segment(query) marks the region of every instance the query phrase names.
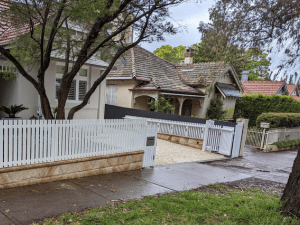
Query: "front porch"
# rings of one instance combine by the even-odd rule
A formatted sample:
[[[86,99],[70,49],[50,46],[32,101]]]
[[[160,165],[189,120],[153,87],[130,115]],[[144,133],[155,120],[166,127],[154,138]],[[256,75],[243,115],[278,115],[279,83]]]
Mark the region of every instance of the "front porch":
[[[147,91],[140,91],[138,92],[133,92],[133,99],[134,99],[132,108],[142,110],[150,110],[149,106],[149,102],[154,99],[156,100],[160,97],[163,97],[169,100],[172,105],[173,105],[175,109],[169,112],[171,114],[187,116],[194,116],[199,117],[200,113],[200,112],[203,108],[203,105],[205,96],[193,95],[182,94],[174,93]]]

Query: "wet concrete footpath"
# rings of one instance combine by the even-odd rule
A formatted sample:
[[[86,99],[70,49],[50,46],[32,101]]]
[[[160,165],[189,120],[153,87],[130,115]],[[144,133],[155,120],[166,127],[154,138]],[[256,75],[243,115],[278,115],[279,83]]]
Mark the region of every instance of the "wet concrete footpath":
[[[152,168],[134,171],[87,177],[83,178],[15,188],[0,190],[0,225],[13,224],[30,224],[52,216],[57,216],[66,212],[78,211],[90,207],[95,207],[104,205],[115,201],[141,198],[144,196],[192,189],[204,185],[215,183],[222,183],[235,181],[251,177],[257,177],[261,179],[272,180],[285,183],[297,152],[270,153],[264,154],[247,148],[244,158],[206,163],[197,163],[197,162],[159,166]]]

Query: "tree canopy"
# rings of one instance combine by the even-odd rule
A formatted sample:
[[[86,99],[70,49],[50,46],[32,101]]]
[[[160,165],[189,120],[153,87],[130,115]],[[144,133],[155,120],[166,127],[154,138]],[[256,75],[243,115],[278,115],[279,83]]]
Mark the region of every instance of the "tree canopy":
[[[65,119],[65,106],[70,88],[74,78],[84,64],[93,57],[109,62],[107,68],[95,82],[91,84],[82,102],[72,108],[67,117],[72,120],[75,113],[87,104],[91,96],[113,67],[117,59],[129,49],[144,41],[148,42],[164,40],[163,34],[175,34],[177,30],[166,19],[169,15],[169,8],[182,2],[184,0],[105,0],[101,1],[85,0],[17,0],[13,1],[3,0],[0,4],[0,53],[14,66],[21,76],[25,78],[34,86],[40,97],[43,115],[47,119],[54,119],[45,87],[45,76],[53,55],[59,55],[63,60],[65,65],[59,89],[57,93],[58,105],[56,119]],[[37,78],[33,77],[29,72],[33,65],[37,67]],[[134,27],[134,40],[128,42],[128,33]],[[10,40],[12,33],[15,38]]]
[[[210,18],[211,22],[206,24],[200,21],[199,29],[204,39],[212,42],[219,43],[226,42],[230,46],[237,46],[241,49],[248,49],[252,48],[257,49],[266,49],[268,53],[284,49],[284,56],[281,55],[282,62],[279,66],[278,74],[284,67],[296,65],[299,61],[299,56],[300,38],[299,34],[300,10],[300,2],[297,0],[238,0],[218,0],[214,6],[210,10]]]
[[[199,30],[204,38],[209,36],[223,40],[227,40],[229,45],[236,45],[241,49],[246,49],[257,48],[261,49],[265,48],[271,53],[274,49],[285,53],[279,56],[284,59],[279,67],[278,73],[283,68],[294,66],[299,63],[300,33],[299,27],[300,23],[300,0],[218,0],[214,6],[210,11],[210,18],[211,22],[207,24],[200,23]],[[282,211],[287,214],[292,214],[300,218],[300,190],[299,186],[300,174],[300,149],[299,149],[287,184],[284,190],[281,198],[283,202]]]
[[[214,44],[214,42],[209,41],[207,42],[202,42],[198,44],[193,45],[195,52],[194,63],[207,62],[212,62],[223,61],[232,65],[239,76],[241,76],[242,71],[245,70],[249,71],[249,80],[270,80],[270,70],[269,68],[271,59],[267,57],[267,53],[265,53],[259,49],[254,49],[242,50],[237,46],[226,46],[229,44],[225,42],[221,45]],[[207,40],[204,37],[203,40]]]
[[[181,45],[176,47],[173,47],[169,45],[164,45],[161,47],[156,49],[153,53],[158,56],[169,61],[170,62],[175,64],[181,62],[181,60],[184,60],[185,56],[184,57],[185,49],[186,47]]]

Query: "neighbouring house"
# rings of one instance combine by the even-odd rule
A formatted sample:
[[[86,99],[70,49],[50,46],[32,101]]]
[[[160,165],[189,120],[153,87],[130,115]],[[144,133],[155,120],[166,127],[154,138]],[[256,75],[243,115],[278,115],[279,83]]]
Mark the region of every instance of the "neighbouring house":
[[[4,56],[0,54],[0,71],[7,71],[14,70],[16,72],[17,78],[6,81],[0,76],[0,106],[4,105],[7,106],[18,104],[22,104],[29,109],[21,112],[18,116],[28,120],[33,115],[37,116],[37,112],[41,107],[38,93],[31,83],[16,71],[11,65],[12,65]],[[71,108],[79,104],[83,99],[86,93],[94,82],[107,67],[108,63],[101,60],[95,57],[91,57],[82,67],[74,79],[71,87],[66,105],[66,115]],[[59,87],[64,69],[65,56],[52,51],[50,65],[46,72],[45,81],[46,91],[52,108],[54,109],[58,104],[56,92]],[[75,119],[97,119],[104,118],[106,87],[106,81],[104,80],[91,97],[88,104],[81,110],[75,114]],[[29,28],[20,29],[12,26],[4,31],[0,29],[0,45],[9,49],[9,44],[19,36],[29,32]],[[36,79],[39,62],[35,65],[32,65],[26,68],[29,74]],[[86,31],[84,31],[79,27],[69,23],[69,29],[74,30],[74,36]],[[133,33],[131,29],[128,33],[127,41],[131,41]],[[0,118],[6,116],[6,114],[0,111]],[[69,65],[72,66],[72,60]],[[0,3],[0,8],[3,7]],[[65,22],[62,26],[65,27]]]
[[[281,81],[248,81],[248,77],[249,73],[248,71],[243,71],[242,73],[242,77],[241,82],[243,86],[244,90],[244,94],[255,94],[276,95],[280,95],[284,94],[292,97],[297,100],[300,100],[299,93],[300,95],[299,90],[297,85],[290,85],[286,84],[285,80]]]
[[[232,67],[221,62],[217,62],[192,64],[194,53],[194,49],[187,49],[185,53],[185,63],[175,65],[138,46],[128,51],[121,62],[118,62],[116,70],[110,72],[107,78],[107,104],[144,110],[149,110],[149,103],[152,99],[156,99],[160,96],[167,98],[176,109],[169,113],[187,116],[196,116],[200,118],[204,118],[211,99],[216,98],[221,98],[224,103],[223,109],[227,110],[226,119],[232,119],[234,110],[236,98],[241,97],[241,93],[244,91],[236,73]]]

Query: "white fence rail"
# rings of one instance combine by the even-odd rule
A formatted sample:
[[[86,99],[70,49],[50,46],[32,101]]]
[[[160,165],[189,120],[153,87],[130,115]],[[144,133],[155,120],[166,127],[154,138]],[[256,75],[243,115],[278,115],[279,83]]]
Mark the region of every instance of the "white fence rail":
[[[150,129],[152,136],[156,136],[155,131],[155,127],[148,127],[145,120],[36,120],[0,120],[0,168],[7,167],[30,164],[56,161],[70,159],[134,151],[142,150],[146,151],[147,129]]]
[[[283,141],[287,141],[300,139],[300,128],[298,127],[296,128],[285,128],[271,129],[267,131],[263,131],[262,129],[248,129],[246,141],[246,145],[258,148],[262,150],[268,148],[268,145],[270,145],[276,142]]]
[[[144,118],[142,119],[146,119],[147,123],[150,124],[156,124],[158,127],[158,132],[161,133],[169,134],[174,135],[184,136],[202,139],[204,138],[204,134],[205,124],[201,124],[193,123],[178,121],[173,121],[157,119],[148,118]],[[143,117],[141,117],[127,116],[126,114],[125,118],[128,119],[139,119]]]
[[[177,135],[196,138],[203,139],[204,141],[203,146],[203,150],[218,153],[225,155],[234,157],[238,157],[240,148],[241,139],[243,124],[239,122],[237,126],[236,125],[237,130],[233,127],[223,127],[219,125],[214,125],[214,121],[207,120],[205,124],[192,123],[177,121],[173,121],[157,119],[149,118],[142,118],[146,120],[148,124],[158,124],[158,132],[173,135]],[[130,116],[126,115],[124,119],[141,119],[141,117]]]

